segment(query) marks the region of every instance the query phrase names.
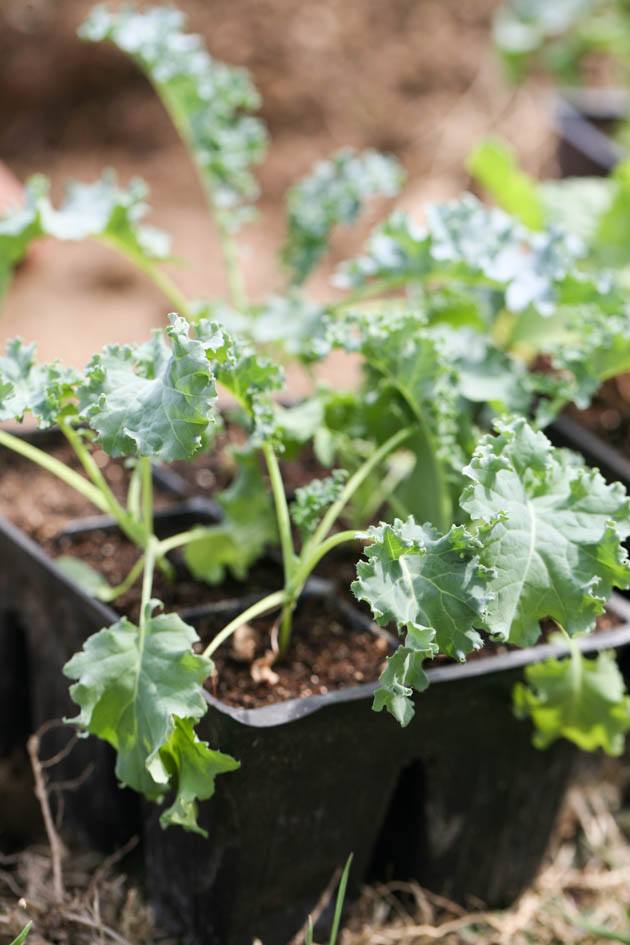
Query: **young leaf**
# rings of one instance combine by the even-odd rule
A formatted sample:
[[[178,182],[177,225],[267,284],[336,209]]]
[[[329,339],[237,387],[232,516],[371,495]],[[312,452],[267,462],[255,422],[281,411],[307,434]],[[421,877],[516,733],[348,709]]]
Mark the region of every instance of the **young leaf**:
[[[69,692],[80,709],[79,715],[70,721],[84,731],[104,739],[117,750],[116,774],[121,782],[155,801],[161,800],[173,787],[180,792],[171,816],[180,818],[186,829],[195,829],[194,802],[199,783],[192,774],[200,764],[210,773],[209,758],[198,758],[205,753],[192,738],[192,724],[200,719],[207,709],[200,686],[213,669],[211,661],[192,652],[191,646],[198,640],[197,633],[174,614],[150,617],[143,628],[138,628],[125,618],[89,638],[82,649],[65,665],[64,674],[75,681]],[[217,764],[221,767],[225,761],[219,757]]]
[[[256,196],[257,187],[250,168],[263,159],[266,149],[266,134],[263,124],[249,113],[259,107],[259,97],[246,71],[217,62],[206,51],[202,37],[184,32],[186,19],[183,13],[172,7],[153,7],[143,12],[127,7],[115,12],[102,5],[94,9],[79,30],[81,38],[95,42],[108,40],[133,59],[155,87],[192,154],[216,209],[229,215],[230,224],[235,227],[242,217],[239,207],[242,201]]]
[[[369,239],[364,253],[356,259],[343,263],[336,273],[332,282],[341,289],[361,288],[371,282],[396,285],[412,283],[424,279],[431,270],[431,264],[428,235],[425,230],[411,220],[407,214],[397,211],[392,214],[374,231]]]
[[[480,542],[462,526],[454,526],[443,536],[429,524],[419,525],[411,518],[404,522],[396,518],[393,525],[383,524],[370,528],[365,535],[372,542],[365,551],[367,560],[358,562],[357,578],[351,587],[355,596],[369,604],[377,622],[383,626],[394,623],[399,631],[429,629],[433,631],[439,651],[459,660],[464,660],[469,653],[481,647],[482,639],[477,631],[487,603],[485,589],[491,575],[479,560]]]
[[[547,353],[551,357],[554,367],[565,375],[569,374],[575,382],[571,397],[582,407],[588,406],[592,396],[604,381],[630,371],[630,311],[625,310],[617,314],[610,314],[593,306],[582,306],[576,311],[574,321],[568,324],[566,336],[547,347]]]
[[[11,945],[21,945],[25,942],[29,935],[32,929],[33,923],[29,921],[26,926],[22,930],[16,938],[12,941]]]
[[[327,160],[317,164],[311,174],[290,189],[287,195],[288,227],[287,239],[281,257],[292,272],[294,284],[302,284],[314,268],[326,250],[331,231],[339,224],[351,224],[358,218],[365,200],[378,196],[393,197],[398,192],[402,179],[402,170],[394,158],[371,151],[359,153],[349,149],[343,149]]]
[[[112,587],[102,574],[82,559],[67,555],[55,558],[55,563],[65,576],[71,579],[87,594],[103,601],[112,601]]]
[[[138,179],[132,180],[127,189],[119,189],[114,171],[106,171],[98,181],[88,184],[72,182],[68,185],[65,198],[60,207],[55,209],[49,199],[50,182],[40,174],[27,182],[24,204],[0,219],[0,295],[5,289],[12,270],[23,258],[30,243],[38,237],[49,236],[62,241],[78,241],[90,238],[109,244],[140,263],[164,260],[170,256],[170,239],[165,233],[142,222],[148,210],[146,200],[148,189],[145,183]]]
[[[531,718],[535,727],[533,741],[536,747],[545,749],[558,738],[568,739],[587,752],[600,748],[610,755],[617,756],[623,752],[626,732],[630,730],[630,699],[626,693],[624,682],[613,652],[602,652],[595,658],[587,658],[576,648],[568,659],[550,659],[527,667],[525,671],[526,683],[517,683],[514,690],[514,709],[518,718]],[[562,643],[562,636],[556,635],[554,642]]]
[[[43,233],[61,240],[80,240],[92,237],[112,244],[123,252],[138,259],[161,260],[168,259],[170,252],[170,239],[164,232],[141,223],[149,209],[146,203],[148,188],[144,181],[137,179],[132,180],[127,189],[118,188],[115,171],[105,171],[100,179],[92,183],[72,182],[68,185],[65,198],[59,209],[54,209],[48,200],[40,200],[40,219]]]
[[[545,436],[533,430],[523,418],[496,423],[497,435],[484,435],[463,473],[472,481],[462,494],[460,505],[475,520],[495,523],[491,531],[484,536],[482,562],[497,569],[489,587],[494,596],[487,607],[486,626],[498,638],[519,646],[533,645],[540,637],[540,620],[551,617],[571,635],[590,629],[597,615],[602,612],[613,586],[630,587],[630,568],[620,540],[630,534],[630,502],[621,484],[607,485],[597,470],[584,468],[570,453],[554,449]]]
[[[531,230],[542,230],[545,222],[544,208],[535,182],[520,169],[511,149],[500,139],[489,138],[480,143],[468,157],[467,168],[475,180],[479,182],[486,191],[500,207],[520,220]]]
[[[277,414],[271,394],[284,385],[284,374],[281,368],[269,359],[261,356],[247,343],[237,338],[229,338],[224,335],[225,343],[221,343],[222,328],[213,323],[203,320],[195,326],[197,335],[203,345],[213,344],[214,350],[208,350],[208,356],[213,362],[217,380],[234,398],[247,414],[252,428],[252,442],[256,445],[265,440],[273,440],[277,433]]]
[[[41,174],[30,178],[25,184],[23,205],[11,209],[0,218],[0,299],[7,289],[13,269],[24,257],[31,242],[42,233],[39,215],[40,200],[48,193],[48,182]]]
[[[208,800],[215,792],[215,780],[218,775],[235,771],[240,767],[240,763],[228,755],[212,749],[197,737],[190,719],[175,718],[175,725],[173,733],[160,752],[160,758],[171,777],[175,790],[175,797],[171,806],[162,813],[159,821],[163,827],[178,825],[191,832],[195,832],[207,838],[207,832],[198,825],[198,801]]]
[[[62,367],[59,363],[39,364],[35,363],[35,348],[34,344],[26,345],[19,339],[13,339],[6,343],[5,355],[0,355],[0,421],[14,420],[21,421],[26,413],[30,413],[37,419],[39,427],[46,428],[56,423],[64,411],[69,409],[79,378],[77,372]]]
[[[97,433],[103,449],[113,456],[144,456],[168,461],[192,458],[207,441],[208,431],[214,422],[213,409],[216,399],[214,380],[207,353],[209,343],[190,339],[187,321],[177,316],[171,316],[169,327],[163,332],[156,332],[151,342],[142,346],[110,345],[92,359],[86,370],[86,379],[79,391],[83,416]]]
[[[239,454],[239,471],[234,483],[217,498],[223,512],[223,520],[218,524],[204,529],[200,537],[186,546],[185,555],[186,564],[196,578],[212,584],[221,583],[227,569],[239,580],[244,580],[251,565],[260,557],[267,545],[273,544],[277,538],[277,526],[270,492],[262,475],[256,454]]]
[[[347,470],[335,469],[331,475],[323,479],[315,479],[306,486],[296,489],[295,498],[290,510],[293,521],[299,529],[303,539],[308,538],[316,529],[324,513],[340,496],[348,476]]]

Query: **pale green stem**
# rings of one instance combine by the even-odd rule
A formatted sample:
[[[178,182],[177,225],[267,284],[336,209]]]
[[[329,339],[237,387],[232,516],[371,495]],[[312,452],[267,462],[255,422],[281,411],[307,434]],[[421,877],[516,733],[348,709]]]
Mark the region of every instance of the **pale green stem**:
[[[109,513],[109,507],[105,498],[97,488],[82,476],[49,454],[22,439],[0,429],[0,444],[28,459],[47,471],[82,495],[103,513]]]
[[[210,210],[216,224],[232,303],[237,310],[244,311],[247,306],[247,292],[242,272],[239,265],[236,244],[222,209],[218,207],[211,187],[208,181],[206,173],[199,160],[188,131],[186,116],[182,115],[166,88],[156,84],[154,86],[194,164]]]
[[[178,534],[169,537],[159,542],[160,554],[165,554],[173,550],[206,537],[212,530],[212,526],[208,528],[203,526],[195,526],[194,528]]]
[[[136,253],[114,238],[104,236],[96,237],[96,241],[118,252],[131,262],[150,279],[169,302],[175,311],[190,321],[195,321],[188,299],[172,279],[168,276],[153,262],[140,254]]]
[[[294,570],[296,557],[293,542],[289,511],[284,488],[277,458],[270,443],[263,443],[262,450],[268,469],[275,506],[282,553],[285,583],[289,581]]]
[[[108,594],[100,599],[107,601],[113,601],[129,590],[134,585],[144,569],[145,556],[143,554],[136,562],[125,579],[118,585],[112,588]]]
[[[345,485],[340,496],[328,510],[307,546],[308,553],[325,539],[342,511],[357,490],[377,466],[392,452],[414,433],[414,427],[407,427],[397,432],[378,448],[372,455],[351,477]]]
[[[153,582],[156,559],[156,555],[159,542],[152,536],[148,542],[144,562],[144,569],[142,587],[142,594],[140,612],[140,629],[143,637],[149,613],[150,602],[152,597]]]
[[[141,524],[135,520],[117,500],[96,462],[85,445],[79,433],[67,423],[60,421],[59,426],[62,432],[74,450],[86,473],[94,485],[102,495],[106,504],[104,511],[108,512],[116,521],[121,529],[134,543],[144,547],[147,539],[147,534]]]
[[[152,467],[150,459],[145,456],[140,459],[142,482],[142,511],[144,528],[148,534],[153,534],[153,527],[154,523],[153,512],[153,490]]]
[[[285,591],[279,591],[267,596],[254,604],[229,623],[217,634],[203,652],[204,656],[209,658],[235,631],[245,624],[258,617],[275,610],[282,605],[285,597]]]
[[[309,551],[308,556],[306,547],[300,558],[292,580],[286,589],[280,623],[278,642],[279,655],[281,659],[286,653],[290,644],[292,632],[292,621],[294,609],[307,581],[315,567],[323,557],[340,544],[357,539],[357,530],[351,529],[331,536]]]
[[[127,510],[134,519],[139,520],[141,515],[141,499],[142,479],[140,463],[136,463],[133,469],[130,479],[127,497]]]

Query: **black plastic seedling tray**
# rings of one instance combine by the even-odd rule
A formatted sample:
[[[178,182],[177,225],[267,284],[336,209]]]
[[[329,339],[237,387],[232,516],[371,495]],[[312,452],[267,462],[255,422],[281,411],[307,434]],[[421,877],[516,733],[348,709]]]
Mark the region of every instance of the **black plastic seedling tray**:
[[[607,176],[614,167],[626,154],[609,132],[630,114],[630,96],[626,90],[614,89],[592,89],[588,90],[568,90],[558,95],[555,105],[553,120],[558,139],[557,154],[560,174],[562,178],[578,176]]]

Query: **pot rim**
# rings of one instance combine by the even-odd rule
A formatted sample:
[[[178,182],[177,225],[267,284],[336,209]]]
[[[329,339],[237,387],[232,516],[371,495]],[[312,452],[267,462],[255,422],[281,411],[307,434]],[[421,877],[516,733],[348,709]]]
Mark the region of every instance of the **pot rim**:
[[[268,728],[296,721],[329,706],[364,699],[371,699],[376,689],[377,683],[368,683],[337,690],[324,694],[292,699],[253,709],[247,709],[226,705],[203,689],[204,700],[209,707],[243,725],[255,728]],[[570,651],[566,645],[540,644],[504,654],[494,654],[478,658],[465,663],[434,667],[426,671],[432,685],[511,671],[553,657],[565,656]],[[114,610],[89,595],[59,569],[54,560],[47,555],[36,542],[5,518],[0,515],[0,535],[4,535],[35,560],[39,567],[55,578],[56,582],[77,597],[97,614],[105,627],[116,622],[120,617]],[[630,643],[630,602],[614,591],[609,600],[609,608],[623,621],[619,627],[577,639],[579,648],[585,653],[623,646]],[[374,622],[348,604],[355,616],[371,627]]]

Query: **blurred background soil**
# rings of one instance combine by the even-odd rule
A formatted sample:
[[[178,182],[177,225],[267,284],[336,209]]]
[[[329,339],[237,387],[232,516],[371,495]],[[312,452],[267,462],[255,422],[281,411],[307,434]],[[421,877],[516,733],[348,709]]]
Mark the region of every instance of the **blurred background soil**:
[[[258,299],[275,287],[278,277],[274,256],[283,234],[283,192],[319,158],[344,145],[371,146],[394,153],[407,169],[408,183],[398,204],[420,217],[424,202],[451,198],[469,184],[462,163],[473,145],[488,132],[506,136],[532,173],[553,172],[548,93],[544,87],[530,84],[515,92],[507,83],[491,49],[490,22],[495,0],[179,0],[194,30],[202,32],[213,55],[249,68],[264,98],[263,113],[273,138],[269,157],[258,173],[262,189],[259,219],[242,232],[243,254],[251,296]],[[212,297],[226,294],[221,263],[195,175],[160,105],[142,76],[112,47],[80,43],[74,32],[92,5],[89,0],[1,0],[0,5],[0,158],[22,179],[39,170],[51,176],[56,197],[67,178],[94,179],[106,165],[116,168],[123,183],[138,174],[149,182],[154,210],[149,221],[173,234],[175,254],[183,261],[171,272],[190,295]],[[39,343],[41,355],[81,364],[101,343],[142,339],[150,326],[161,324],[168,307],[159,294],[125,263],[100,246],[48,243],[39,243],[31,260],[17,275],[0,320],[0,341],[17,333]],[[357,250],[378,216],[376,212],[361,226],[338,233],[325,267],[312,283],[313,294],[325,298],[331,268]]]

